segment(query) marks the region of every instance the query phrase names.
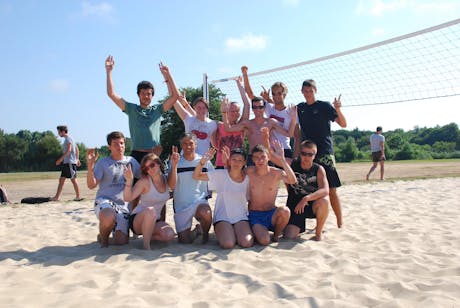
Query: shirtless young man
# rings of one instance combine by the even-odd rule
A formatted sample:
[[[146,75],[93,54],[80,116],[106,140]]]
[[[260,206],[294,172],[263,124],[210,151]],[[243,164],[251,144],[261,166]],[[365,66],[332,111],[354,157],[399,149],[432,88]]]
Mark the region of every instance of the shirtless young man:
[[[295,184],[297,180],[294,173],[284,157],[283,149],[279,142],[275,142],[275,146],[274,150],[270,150],[270,155],[282,169],[269,166],[269,150],[260,144],[256,145],[252,150],[252,157],[255,165],[247,168],[247,174],[249,178],[250,185],[249,192],[249,221],[256,239],[260,245],[268,245],[270,242],[269,230],[274,232],[274,236],[273,240],[277,241],[288,223],[290,215],[290,210],[285,206],[276,206],[275,204],[280,180],[287,184]]]
[[[285,99],[288,92],[287,86],[282,82],[279,81],[274,83],[268,91],[262,86],[263,90],[260,94],[267,103],[265,110],[265,113],[268,118],[272,118],[277,120],[283,128],[289,130],[290,124],[291,124],[290,109],[285,103]],[[281,134],[275,131],[273,135],[275,139],[281,143],[284,149],[284,153],[286,160],[290,163],[293,157],[293,151],[290,144],[290,137]],[[251,100],[255,96],[250,83],[248,75],[248,67],[244,65],[241,69],[244,82],[244,89]],[[270,98],[270,90],[272,95]]]
[[[225,130],[228,132],[242,131],[246,129],[248,133],[247,133],[249,148],[252,149],[258,144],[265,144],[261,131],[262,128],[267,127],[270,132],[274,130],[286,136],[293,137],[295,128],[297,113],[296,107],[290,108],[290,115],[292,120],[288,131],[286,130],[274,119],[264,117],[264,112],[266,104],[262,97],[254,97],[252,100],[252,109],[254,114],[254,118],[250,120],[244,120],[239,123],[232,125],[227,121],[225,123]],[[254,165],[255,162],[252,158],[252,153],[248,159],[248,165]]]

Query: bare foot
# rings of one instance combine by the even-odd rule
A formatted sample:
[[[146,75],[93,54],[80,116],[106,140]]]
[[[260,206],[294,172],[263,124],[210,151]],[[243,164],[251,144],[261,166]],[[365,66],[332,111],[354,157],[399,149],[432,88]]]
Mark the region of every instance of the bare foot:
[[[321,241],[322,239],[322,234],[318,234],[313,237],[311,239],[315,241]]]
[[[107,238],[103,240],[101,236],[100,235],[99,233],[97,236],[97,242],[101,243],[100,244],[100,247],[103,248],[107,248],[109,245],[109,240],[108,236]]]
[[[342,228],[343,227],[343,223],[341,218],[337,218],[337,226],[338,228]]]
[[[366,177],[366,181],[369,181],[369,174],[367,174]]]
[[[202,239],[201,243],[204,244],[208,242],[209,238],[209,233],[203,233],[202,235]]]
[[[274,234],[272,238],[273,243],[274,242],[278,242],[281,236],[281,234]]]
[[[192,232],[193,234],[193,239],[194,239],[202,235],[203,232],[202,231],[201,225],[199,223],[195,225],[195,227]]]
[[[52,197],[54,198],[50,198],[50,201],[58,201],[60,200],[56,197]]]

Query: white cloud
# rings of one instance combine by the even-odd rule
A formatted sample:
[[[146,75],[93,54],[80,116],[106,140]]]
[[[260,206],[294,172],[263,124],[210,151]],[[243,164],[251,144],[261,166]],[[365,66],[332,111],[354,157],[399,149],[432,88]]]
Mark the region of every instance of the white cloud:
[[[359,15],[367,15],[380,16],[386,13],[401,10],[411,10],[423,13],[431,13],[436,12],[447,13],[457,10],[460,4],[457,0],[431,1],[405,0],[360,0],[357,5],[355,11]]]
[[[83,1],[80,6],[80,10],[74,13],[69,16],[70,20],[76,21],[78,20],[92,18],[101,20],[105,22],[112,23],[116,22],[115,9],[110,3],[106,2],[102,2],[97,4],[93,4],[88,1]]]
[[[407,8],[410,4],[408,0],[390,0],[392,1],[374,0],[371,1],[367,0],[360,0],[357,6],[355,11],[360,15],[364,15],[371,14],[369,15],[379,16],[385,13],[402,9]]]
[[[103,2],[99,4],[92,4],[88,1],[84,1],[82,4],[82,10],[81,12],[82,16],[92,16],[107,17],[111,17],[111,16],[113,12],[113,7],[109,3]]]
[[[237,38],[230,37],[225,40],[225,46],[227,51],[235,53],[245,51],[259,51],[263,50],[267,47],[268,41],[268,37],[264,35],[259,35],[259,36],[249,33]]]
[[[460,5],[459,1],[432,1],[434,2],[420,3],[415,6],[415,9],[421,12],[432,13],[436,12],[441,13],[447,13],[456,11]]]
[[[66,80],[62,79],[55,79],[50,81],[49,81],[47,86],[50,91],[56,93],[64,93],[68,91],[70,87],[70,83]]]
[[[283,4],[288,5],[286,6],[297,7],[300,1],[301,0],[282,0]]]
[[[374,36],[380,36],[384,34],[385,32],[386,31],[382,28],[374,28],[371,33],[373,37]]]

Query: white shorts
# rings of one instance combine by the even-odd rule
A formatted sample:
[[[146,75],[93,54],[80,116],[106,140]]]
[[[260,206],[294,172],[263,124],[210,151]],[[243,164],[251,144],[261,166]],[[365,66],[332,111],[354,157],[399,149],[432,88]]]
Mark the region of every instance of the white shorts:
[[[116,220],[114,228],[112,232],[115,233],[115,231],[120,231],[125,234],[129,235],[129,210],[125,206],[116,204],[112,201],[107,199],[96,199],[95,202],[94,209],[96,217],[99,219],[99,215],[101,210],[107,208],[114,209],[116,216]]]
[[[202,204],[209,205],[208,201],[206,200],[200,199],[193,204],[187,208],[179,212],[174,213],[174,219],[176,228],[176,232],[178,233],[188,229],[191,229],[192,225],[193,217],[195,216],[196,212],[198,206]]]

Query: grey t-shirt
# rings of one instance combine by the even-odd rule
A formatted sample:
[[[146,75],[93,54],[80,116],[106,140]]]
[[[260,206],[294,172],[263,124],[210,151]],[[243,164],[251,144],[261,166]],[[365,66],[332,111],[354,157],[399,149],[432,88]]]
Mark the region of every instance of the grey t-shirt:
[[[76,150],[76,147],[74,143],[72,138],[70,136],[66,136],[64,139],[63,146],[62,144],[63,152],[66,152],[67,149],[70,144],[72,146],[70,154],[64,157],[63,163],[66,164],[76,164],[77,162],[76,153],[75,148]]]
[[[130,164],[135,178],[140,178],[141,173],[139,164],[132,156],[126,156],[121,160],[115,161],[110,156],[98,160],[94,168],[94,175],[99,183],[99,188],[96,195],[96,199],[108,199],[119,205],[127,204],[123,198],[123,193],[125,184],[124,171],[124,167]]]
[[[380,134],[375,133],[373,134],[372,134],[370,138],[371,152],[376,152],[381,151],[381,142],[385,142],[385,138],[384,136]]]

